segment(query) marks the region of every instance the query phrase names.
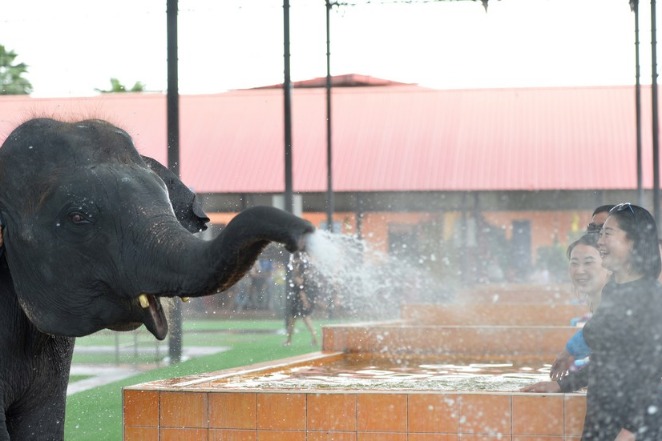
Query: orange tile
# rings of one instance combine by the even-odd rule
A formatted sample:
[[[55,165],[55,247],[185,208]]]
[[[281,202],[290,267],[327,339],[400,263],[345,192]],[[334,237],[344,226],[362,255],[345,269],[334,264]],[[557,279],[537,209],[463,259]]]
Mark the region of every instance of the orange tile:
[[[257,429],[262,430],[305,430],[306,422],[306,396],[303,394],[289,393],[259,393],[257,396]]]
[[[125,427],[123,441],[159,441],[159,433],[157,427]]]
[[[563,395],[514,395],[512,398],[512,435],[549,435],[562,436],[564,423],[564,408]]]
[[[344,334],[343,330],[332,327],[328,327],[323,330],[322,337],[322,351],[342,351],[345,349],[344,338]]]
[[[461,396],[460,429],[460,433],[477,434],[481,434],[493,436],[500,435],[511,435],[511,397],[506,395],[468,394]]]
[[[409,433],[408,437],[408,441],[459,441],[459,435],[455,433],[453,434],[447,434],[425,433]]]
[[[255,393],[210,393],[208,397],[209,401],[209,428],[216,428],[239,429],[256,429],[257,425],[256,412],[257,414],[257,401]]]
[[[539,436],[534,435],[530,436],[513,436],[511,441],[562,441],[563,439],[562,437],[550,436]]]
[[[355,394],[309,394],[307,397],[307,430],[350,431],[356,431],[357,399]]]
[[[348,432],[326,431],[307,431],[307,441],[357,441],[357,436],[355,432]]]
[[[163,428],[160,432],[160,441],[180,441],[184,440],[189,441],[208,441],[208,429],[199,429],[191,428],[183,429],[167,428]]]
[[[380,347],[378,339],[382,336],[382,331],[366,328],[356,328],[352,327],[347,329],[343,336],[344,340],[345,351],[354,352],[378,352]],[[335,350],[339,350],[336,343],[336,346]]]
[[[586,395],[564,395],[564,435],[566,436],[581,437],[586,411]]]
[[[510,435],[505,437],[496,435],[474,434],[459,434],[458,437],[458,441],[502,441],[506,440],[511,441]],[[561,441],[559,438],[557,441]]]
[[[155,391],[123,390],[123,404],[124,426],[143,426],[158,427],[159,423],[159,393]]]
[[[357,441],[407,441],[407,434],[393,433],[384,432],[382,433],[359,432],[357,435]]]
[[[378,431],[383,432],[407,432],[407,395],[403,394],[357,394],[357,430],[364,432]]]
[[[177,392],[162,392],[160,395],[160,423],[161,427],[194,428],[204,428],[208,427],[208,398],[206,393],[199,393],[191,392],[187,393]]]
[[[266,431],[258,431],[258,441],[306,441],[306,432],[300,431],[273,431],[270,430]]]
[[[458,433],[459,426],[460,406],[460,395],[450,394],[410,394],[408,398],[408,430],[410,433],[415,432],[443,432]]]
[[[257,432],[254,430],[241,430],[219,429],[210,429],[209,434],[209,441],[257,441]]]

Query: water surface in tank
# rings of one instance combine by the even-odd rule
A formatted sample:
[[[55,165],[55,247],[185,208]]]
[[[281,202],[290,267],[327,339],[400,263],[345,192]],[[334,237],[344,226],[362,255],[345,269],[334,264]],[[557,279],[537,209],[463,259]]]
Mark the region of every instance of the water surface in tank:
[[[282,390],[306,390],[310,389],[327,390],[428,390],[435,391],[482,392],[486,391],[503,392],[513,392],[528,384],[549,379],[550,364],[536,363],[478,363],[437,360],[411,360],[369,359],[348,356],[341,359],[322,364],[308,364],[291,366],[266,372],[232,376],[214,384],[213,388],[275,389]]]

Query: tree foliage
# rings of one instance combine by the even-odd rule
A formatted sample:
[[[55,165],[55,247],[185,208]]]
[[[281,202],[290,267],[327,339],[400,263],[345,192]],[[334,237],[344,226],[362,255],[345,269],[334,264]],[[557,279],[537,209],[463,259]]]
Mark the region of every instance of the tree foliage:
[[[33,89],[31,83],[22,76],[28,72],[26,63],[14,63],[18,55],[13,51],[9,51],[2,45],[0,45],[0,95],[26,95],[31,93]]]
[[[128,90],[117,78],[110,78],[111,88],[107,90],[101,89],[95,89],[101,93],[115,93],[136,92],[142,92],[145,90],[145,86],[142,82],[138,81]]]

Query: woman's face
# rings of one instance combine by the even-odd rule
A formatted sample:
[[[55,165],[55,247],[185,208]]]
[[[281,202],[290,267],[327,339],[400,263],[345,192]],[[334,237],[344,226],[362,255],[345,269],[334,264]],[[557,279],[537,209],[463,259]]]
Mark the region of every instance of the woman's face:
[[[601,291],[606,283],[609,276],[609,271],[602,266],[602,259],[599,252],[595,247],[580,243],[575,246],[572,251],[570,257],[570,276],[573,284],[579,293],[589,295]]]
[[[605,222],[598,243],[599,250],[602,257],[602,263],[605,268],[616,274],[629,271],[630,265],[630,261],[633,243],[627,236],[626,232],[621,229],[617,221],[613,216],[609,216]]]

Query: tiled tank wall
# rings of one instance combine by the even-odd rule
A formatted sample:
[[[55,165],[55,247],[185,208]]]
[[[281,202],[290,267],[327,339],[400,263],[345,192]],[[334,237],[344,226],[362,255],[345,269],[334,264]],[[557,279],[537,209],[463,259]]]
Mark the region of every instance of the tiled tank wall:
[[[539,287],[510,287],[498,290],[486,286],[461,295],[465,305],[410,305],[403,309],[403,321],[327,327],[323,332],[323,353],[182,379],[163,380],[124,389],[124,441],[157,441],[183,440],[228,441],[560,441],[579,441],[585,410],[585,394],[468,393],[429,391],[334,391],[235,390],[214,387],[215,383],[239,373],[277,369],[306,362],[316,364],[337,360],[344,353],[427,355],[482,361],[552,360],[576,329],[568,326],[570,318],[585,313],[585,307],[575,305],[575,296],[562,289],[545,290]]]
[[[543,441],[580,440],[586,398],[581,394],[540,395],[536,394],[432,393],[381,392],[363,393],[269,392],[189,390],[184,391],[148,390],[132,388],[124,390],[124,441],[219,440],[246,441],[431,441],[482,440]]]

